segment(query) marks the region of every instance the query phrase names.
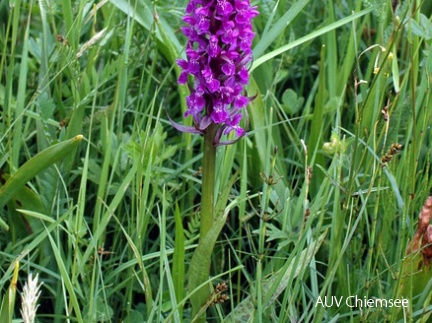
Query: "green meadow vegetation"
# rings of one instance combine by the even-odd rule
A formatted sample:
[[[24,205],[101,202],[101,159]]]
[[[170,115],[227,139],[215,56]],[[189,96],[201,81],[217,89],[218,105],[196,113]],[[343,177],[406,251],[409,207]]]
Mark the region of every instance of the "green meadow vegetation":
[[[416,238],[421,247],[413,247],[421,213],[427,228],[432,208],[423,205],[431,193],[432,123],[432,4],[429,0],[309,1],[255,0],[260,15],[253,19],[255,35],[247,94],[256,97],[247,107],[248,115],[242,122],[248,135],[232,145],[218,147],[216,159],[216,210],[220,231],[211,254],[211,270],[207,283],[214,289],[202,309],[209,322],[426,322],[432,319],[432,274],[429,263],[432,251],[426,234]],[[168,120],[191,126],[191,118],[183,118],[189,88],[176,82],[180,72],[175,60],[184,56],[185,39],[180,29],[187,0],[76,0],[3,0],[0,4],[0,322],[21,322],[20,295],[29,274],[38,275],[42,283],[35,322],[194,322],[190,301],[199,289],[188,289],[189,266],[199,239],[203,137],[176,131]],[[391,299],[393,306],[360,306],[346,301],[354,296],[362,300]],[[395,300],[407,300],[406,306],[395,306]]]

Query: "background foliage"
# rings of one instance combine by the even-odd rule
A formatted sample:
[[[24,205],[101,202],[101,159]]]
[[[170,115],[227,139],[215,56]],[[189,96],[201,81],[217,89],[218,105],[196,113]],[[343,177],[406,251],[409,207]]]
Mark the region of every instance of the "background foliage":
[[[209,301],[209,321],[393,321],[405,319],[427,320],[431,312],[431,276],[428,268],[406,258],[406,249],[415,232],[419,210],[430,193],[431,125],[432,32],[431,5],[428,1],[292,1],[254,0],[261,13],[254,21],[256,34],[249,95],[258,95],[248,108],[249,132],[239,143],[218,149],[217,189],[221,198],[228,195],[227,220],[214,250],[211,281],[215,284],[227,281],[229,302],[210,307],[219,294]],[[179,29],[186,2],[166,0],[104,1],[0,1],[0,186],[28,162],[34,171],[24,186],[16,184],[12,199],[0,195],[2,233],[0,237],[0,295],[6,295],[17,260],[20,264],[18,291],[30,272],[38,272],[43,283],[38,318],[39,322],[90,321],[137,322],[190,321],[189,291],[185,290],[188,266],[199,232],[201,137],[179,133],[170,126],[166,113],[178,122],[191,123],[183,118],[187,88],[177,85],[178,70],[174,59],[181,57],[185,40]],[[314,306],[320,296],[409,299],[409,309]],[[83,133],[84,138],[78,146],[62,146],[61,156],[45,153],[47,148]],[[238,179],[228,191],[230,177],[238,170]],[[45,151],[43,158],[35,159],[36,154]],[[399,144],[401,149],[391,150],[392,144]],[[14,316],[19,317],[19,299]]]

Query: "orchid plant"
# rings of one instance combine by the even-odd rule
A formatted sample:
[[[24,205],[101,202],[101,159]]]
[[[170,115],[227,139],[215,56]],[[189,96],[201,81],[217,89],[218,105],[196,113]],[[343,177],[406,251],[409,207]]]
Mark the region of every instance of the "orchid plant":
[[[240,124],[246,106],[253,98],[246,95],[245,87],[249,80],[248,64],[252,59],[252,41],[255,35],[252,29],[252,19],[259,14],[256,7],[250,5],[250,0],[191,0],[186,8],[186,13],[183,20],[187,25],[181,29],[188,40],[186,46],[186,59],[178,59],[177,64],[183,69],[178,80],[179,84],[189,84],[190,94],[187,98],[187,110],[184,116],[192,116],[194,124],[192,128],[172,122],[173,126],[180,131],[204,135],[203,154],[203,166],[200,238],[198,248],[213,225],[214,219],[214,201],[216,146],[232,144],[245,135],[245,131]],[[207,280],[210,272],[210,257],[213,250],[206,250],[207,255],[206,260],[199,262],[192,260],[189,272],[204,272],[203,279],[190,279],[189,286],[191,292]],[[195,296],[191,297],[192,305],[192,315],[202,321],[206,319],[202,309],[209,295],[209,288],[199,288]],[[227,135],[234,131],[236,136],[233,140],[221,141],[222,135]]]

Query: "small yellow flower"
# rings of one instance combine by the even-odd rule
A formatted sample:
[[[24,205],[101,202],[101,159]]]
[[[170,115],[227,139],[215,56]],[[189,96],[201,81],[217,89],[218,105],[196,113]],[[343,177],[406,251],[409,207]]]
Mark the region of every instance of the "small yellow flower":
[[[327,153],[331,155],[335,154],[336,153],[344,153],[346,149],[346,145],[345,142],[340,139],[337,133],[333,132],[331,136],[330,141],[323,144],[323,150]]]

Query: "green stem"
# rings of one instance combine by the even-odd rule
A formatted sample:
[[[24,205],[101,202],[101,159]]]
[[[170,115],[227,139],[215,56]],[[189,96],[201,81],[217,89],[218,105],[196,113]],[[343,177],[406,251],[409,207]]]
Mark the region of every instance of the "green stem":
[[[213,248],[203,247],[207,245],[205,238],[213,226],[214,222],[214,213],[215,206],[214,202],[215,188],[215,177],[216,147],[214,144],[214,140],[217,129],[216,125],[212,124],[206,130],[204,137],[203,155],[202,176],[201,216],[200,235],[198,246],[191,261],[190,272],[190,292],[208,280],[210,274],[211,256]],[[204,286],[191,296],[192,310],[192,318],[197,317],[193,322],[206,322],[205,304],[210,294],[210,290],[208,286]]]
[[[216,125],[213,124],[208,127],[204,137],[203,157],[202,176],[201,218],[200,235],[200,241],[212,227],[214,219],[214,201],[215,179],[216,148],[214,144],[214,140],[217,128]]]

